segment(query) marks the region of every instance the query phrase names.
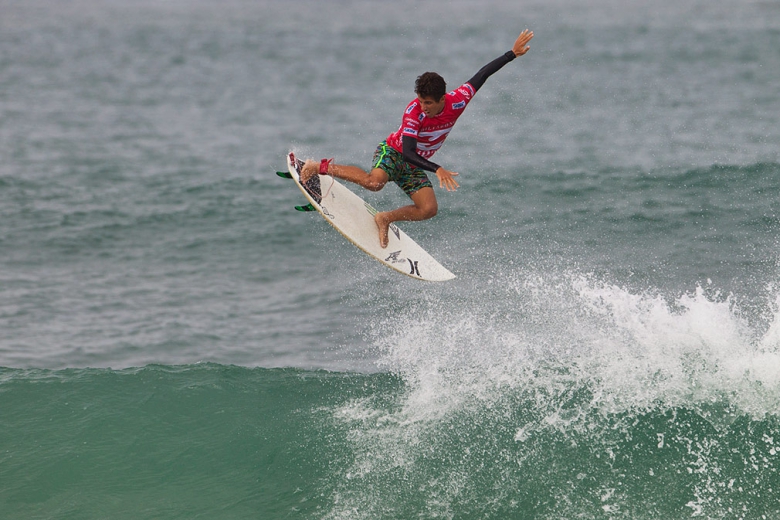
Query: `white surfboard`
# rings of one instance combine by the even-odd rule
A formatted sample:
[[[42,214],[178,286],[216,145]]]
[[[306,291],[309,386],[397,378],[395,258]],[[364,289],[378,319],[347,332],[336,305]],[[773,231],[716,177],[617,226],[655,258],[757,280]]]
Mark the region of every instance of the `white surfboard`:
[[[456,277],[394,224],[391,224],[388,236],[389,240],[387,248],[380,247],[378,231],[374,218],[377,211],[361,198],[331,176],[315,175],[305,186],[300,183],[300,170],[302,164],[291,151],[286,158],[290,175],[314,208],[335,228],[354,245],[383,264],[401,273],[417,279],[429,281],[446,281]]]

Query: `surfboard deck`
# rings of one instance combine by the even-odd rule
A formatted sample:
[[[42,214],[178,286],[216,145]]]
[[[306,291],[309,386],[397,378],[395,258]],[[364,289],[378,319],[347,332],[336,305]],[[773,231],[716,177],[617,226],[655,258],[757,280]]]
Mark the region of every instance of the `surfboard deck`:
[[[380,246],[377,226],[374,219],[377,210],[333,177],[316,175],[309,180],[305,187],[300,181],[300,172],[303,162],[298,160],[291,151],[287,157],[289,176],[303,193],[310,203],[305,206],[295,206],[300,211],[311,211],[311,207],[320,213],[323,218],[359,249],[391,269],[416,279],[430,281],[446,281],[457,277],[444,267],[399,228],[392,223],[388,235],[389,241],[386,249]],[[277,172],[281,176],[288,177],[282,172]]]

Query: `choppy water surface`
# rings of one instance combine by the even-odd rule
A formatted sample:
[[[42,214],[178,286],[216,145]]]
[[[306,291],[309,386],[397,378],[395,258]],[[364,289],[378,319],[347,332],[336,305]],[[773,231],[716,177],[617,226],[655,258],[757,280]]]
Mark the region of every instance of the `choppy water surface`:
[[[0,508],[8,518],[656,518],[774,518],[780,514],[777,496],[780,385],[778,258],[780,174],[780,7],[772,2],[571,2],[517,2],[231,1],[0,1],[0,368]],[[439,192],[440,213],[434,220],[401,226],[459,277],[445,284],[423,284],[388,271],[353,248],[316,215],[293,212],[301,193],[277,175],[287,152],[367,166],[376,144],[397,127],[417,74],[436,69],[453,88],[508,48],[526,26],[535,32],[531,51],[488,80],[435,159],[460,174],[457,193]],[[390,185],[378,194],[360,193],[379,209],[406,203],[400,190]]]

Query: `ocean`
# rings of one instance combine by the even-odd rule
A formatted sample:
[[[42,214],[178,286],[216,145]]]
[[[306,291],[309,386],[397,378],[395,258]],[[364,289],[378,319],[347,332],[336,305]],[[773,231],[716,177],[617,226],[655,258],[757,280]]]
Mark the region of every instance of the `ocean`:
[[[773,0],[485,0],[397,0],[0,0],[0,519],[20,519],[780,519],[780,3]],[[433,160],[460,174],[458,192],[438,190],[439,214],[429,221],[399,225],[458,278],[444,283],[424,283],[394,273],[355,249],[318,215],[293,210],[304,198],[290,182],[276,176],[288,154],[369,167],[375,146],[397,128],[419,73],[436,70],[455,88],[504,51],[526,27],[535,32],[530,51],[488,79]],[[352,188],[381,211],[408,203],[396,185],[375,193]]]

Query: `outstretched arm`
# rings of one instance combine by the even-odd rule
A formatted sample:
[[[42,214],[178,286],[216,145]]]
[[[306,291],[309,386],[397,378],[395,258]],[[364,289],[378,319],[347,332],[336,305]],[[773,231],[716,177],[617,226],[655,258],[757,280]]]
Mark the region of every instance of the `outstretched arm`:
[[[474,88],[475,92],[480,89],[487,79],[489,77],[515,58],[524,55],[530,48],[528,44],[533,37],[533,32],[526,29],[519,36],[515,42],[512,49],[486,65],[475,74],[468,82]]]

